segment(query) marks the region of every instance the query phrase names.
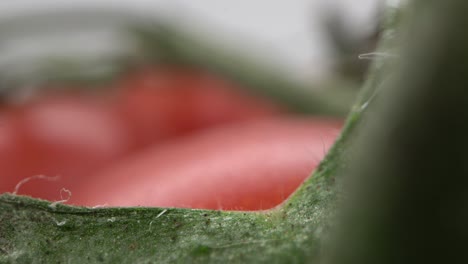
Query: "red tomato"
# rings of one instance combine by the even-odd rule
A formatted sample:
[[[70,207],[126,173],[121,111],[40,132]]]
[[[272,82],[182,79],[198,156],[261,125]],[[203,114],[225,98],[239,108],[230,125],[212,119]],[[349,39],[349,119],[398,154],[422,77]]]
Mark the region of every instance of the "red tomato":
[[[233,85],[214,76],[194,69],[166,68],[139,70],[116,81],[117,90],[107,89],[112,93],[96,95],[79,92],[49,92],[19,106],[6,108],[0,112],[0,193],[13,191],[15,185],[23,179],[36,175],[59,176],[60,180],[52,182],[41,180],[35,180],[22,186],[20,193],[46,199],[57,199],[61,188],[75,187],[89,180],[92,173],[118,160],[123,156],[139,150],[148,145],[193,131],[225,123],[266,117],[277,113],[277,106],[258,98],[252,98]]]
[[[33,102],[15,109],[3,111],[0,127],[0,192],[11,192],[17,183],[25,178],[37,175],[44,175],[52,177],[59,176],[59,181],[50,182],[39,180],[26,184],[20,189],[20,194],[26,194],[46,199],[58,200],[60,188],[73,188],[77,183],[89,180],[88,174],[103,166],[125,153],[129,146],[126,131],[115,115],[108,111],[105,106],[87,97],[76,95],[56,96],[45,96]]]
[[[73,190],[74,194],[71,203],[78,205],[93,206],[97,205],[120,206],[154,206],[200,208],[235,210],[256,210],[272,208],[289,196],[314,169],[334,140],[341,125],[339,121],[319,119],[295,119],[280,118],[257,122],[244,122],[217,128],[153,147],[93,176],[94,180],[81,188]]]
[[[23,179],[35,175],[60,176],[60,180],[53,182],[39,180],[26,184],[20,189],[20,193],[47,199],[56,199],[61,187],[71,188],[86,182],[91,173],[126,155],[156,142],[192,131],[224,123],[247,119],[260,118],[277,113],[273,104],[242,94],[237,88],[218,78],[193,69],[158,68],[137,71],[122,78],[114,86],[120,87],[120,94],[112,96],[112,94],[95,96],[76,93],[62,93],[45,94],[19,107],[2,111],[3,120],[0,124],[0,192],[13,191],[15,185]]]
[[[293,191],[315,166],[334,137],[330,135],[331,128],[339,127],[338,122],[322,120],[291,120],[280,118],[255,124],[254,120],[265,120],[284,113],[279,107],[268,101],[246,94],[229,82],[198,70],[171,68],[142,69],[117,80],[112,94],[93,95],[76,92],[45,94],[19,107],[8,107],[0,112],[0,193],[13,191],[17,183],[26,178],[37,175],[60,176],[60,180],[52,182],[37,179],[22,186],[18,193],[51,200],[60,200],[60,188],[66,188],[73,191],[71,203],[83,205],[107,204],[112,205],[140,205],[238,209],[252,210],[269,208],[279,203]],[[141,151],[150,146],[148,151]]]
[[[250,95],[234,85],[218,77],[200,70],[170,67],[141,69],[126,76],[117,82],[121,92],[117,97],[116,102],[118,114],[128,125],[137,146],[143,146],[167,138],[189,133],[200,129],[212,127],[217,125],[245,120],[259,119],[281,113],[280,107],[265,99]]]

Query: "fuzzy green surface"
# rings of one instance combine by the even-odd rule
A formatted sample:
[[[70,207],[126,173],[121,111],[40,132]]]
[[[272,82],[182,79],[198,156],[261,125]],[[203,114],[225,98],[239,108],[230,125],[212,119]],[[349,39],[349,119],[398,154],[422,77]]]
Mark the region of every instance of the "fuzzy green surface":
[[[303,262],[318,255],[320,237],[326,227],[327,206],[334,193],[325,176],[312,179],[302,190],[309,193],[300,199],[292,199],[285,208],[263,212],[229,212],[201,210],[150,208],[83,208],[60,205],[53,206],[49,202],[5,194],[0,197],[0,260],[6,262],[29,263],[71,263],[94,262],[118,263],[185,262],[219,262],[227,260],[242,262],[269,262],[280,263]],[[306,203],[303,198],[309,199]]]

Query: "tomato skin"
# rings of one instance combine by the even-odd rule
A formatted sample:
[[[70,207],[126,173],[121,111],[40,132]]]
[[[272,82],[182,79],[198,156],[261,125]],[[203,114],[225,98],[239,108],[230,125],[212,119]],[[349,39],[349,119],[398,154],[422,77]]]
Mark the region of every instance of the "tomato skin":
[[[220,125],[245,120],[254,120],[277,115],[286,112],[277,105],[263,98],[252,96],[229,82],[211,74],[196,69],[171,67],[161,67],[140,69],[121,78],[118,82],[118,93],[115,104],[118,114],[128,126],[136,141],[136,146],[142,146],[173,137],[188,134],[195,131]]]
[[[129,147],[127,135],[122,125],[113,114],[107,111],[104,105],[87,97],[67,95],[46,95],[24,106],[2,111],[2,117],[0,145],[0,192],[12,192],[18,182],[28,177],[39,175],[45,175],[51,177],[59,177],[58,181],[35,180],[22,186],[19,193],[50,200],[56,200],[60,198],[59,192],[61,188],[71,188],[82,182],[89,180],[88,176],[95,170],[105,166],[118,157],[122,156]]]
[[[152,144],[158,144],[162,141],[195,131],[227,123],[250,119],[257,119],[277,114],[277,106],[258,98],[252,98],[245,94],[228,82],[199,70],[162,67],[158,68],[140,69],[115,81],[111,88],[107,94],[94,94],[75,88],[75,92],[58,92],[58,90],[41,94],[22,105],[5,107],[0,112],[0,193],[13,191],[16,184],[25,178],[37,175],[59,176],[59,180],[52,182],[41,180],[35,180],[22,186],[19,193],[50,200],[58,200],[60,188],[74,188],[91,180],[91,175],[95,172],[127,155],[134,153]]]
[[[286,116],[283,109],[263,99],[253,97],[241,91],[232,84],[209,74],[191,69],[149,68],[134,73],[117,80],[112,94],[93,95],[82,93],[52,93],[44,94],[19,107],[7,107],[0,111],[0,193],[13,191],[17,183],[26,178],[37,175],[60,176],[58,181],[33,180],[22,186],[19,193],[50,200],[59,200],[61,187],[72,191],[71,204],[92,206],[106,204],[110,206],[160,206],[236,210],[261,210],[276,206],[292,193],[316,166],[333,140],[342,121],[313,118],[298,119]]]
[[[239,210],[259,210],[271,208],[279,204],[292,193],[313,170],[324,156],[326,150],[333,142],[342,122],[332,120],[277,118],[257,122],[244,122],[202,132],[180,140],[156,146],[94,176],[96,180],[81,189],[74,191],[73,204],[91,206],[99,205],[118,206],[152,206]]]

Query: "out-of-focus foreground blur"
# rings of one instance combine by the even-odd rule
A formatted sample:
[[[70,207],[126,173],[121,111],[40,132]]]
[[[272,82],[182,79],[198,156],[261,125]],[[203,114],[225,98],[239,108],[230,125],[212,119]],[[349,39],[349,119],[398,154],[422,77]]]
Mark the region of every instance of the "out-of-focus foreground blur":
[[[256,210],[272,208],[288,197],[314,169],[338,135],[343,120],[366,73],[369,60],[358,60],[358,55],[373,52],[379,35],[382,1],[336,1],[206,1],[122,1],[93,2],[21,1],[0,4],[0,193],[12,192],[50,200],[65,200],[71,204],[84,205],[135,206],[139,205],[242,210]]]

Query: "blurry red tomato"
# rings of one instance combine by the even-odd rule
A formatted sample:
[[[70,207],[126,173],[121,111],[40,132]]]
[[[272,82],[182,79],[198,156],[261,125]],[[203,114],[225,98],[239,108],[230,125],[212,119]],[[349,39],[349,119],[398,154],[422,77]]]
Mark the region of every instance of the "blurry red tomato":
[[[6,107],[0,111],[0,193],[13,191],[15,185],[23,179],[36,175],[59,176],[59,180],[52,182],[37,180],[23,185],[19,193],[41,198],[55,200],[59,198],[59,191],[62,187],[70,189],[92,180],[90,175],[126,155],[158,142],[197,130],[235,121],[263,118],[277,113],[277,106],[258,98],[253,98],[222,79],[198,70],[164,67],[162,68],[138,70],[116,81],[114,89],[106,89],[110,94],[99,94],[85,93],[86,89],[77,89],[73,92],[47,92],[22,105]]]
[[[281,113],[280,107],[264,98],[254,97],[228,81],[201,70],[172,67],[171,66],[142,69],[128,74],[118,81],[119,93],[116,99],[116,103],[118,114],[128,126],[138,146],[146,145],[162,139],[185,134],[201,129],[238,121],[260,119]]]
[[[137,205],[222,209],[254,210],[271,208],[287,198],[314,168],[334,139],[341,122],[321,119],[292,119],[284,116],[284,110],[267,100],[250,95],[229,82],[200,70],[163,67],[138,70],[117,80],[108,94],[87,94],[79,89],[72,93],[46,93],[23,105],[6,107],[0,111],[0,193],[13,191],[17,183],[26,178],[37,175],[60,176],[58,181],[35,180],[22,186],[18,193],[51,200],[60,200],[60,188],[66,188],[73,192],[70,203],[81,205],[91,205],[132,206]]]
[[[58,96],[44,96],[24,106],[3,111],[0,116],[0,192],[11,192],[22,179],[36,175],[44,175],[52,177],[59,176],[59,180],[52,182],[39,180],[26,184],[20,189],[20,193],[47,199],[56,199],[60,197],[59,192],[62,187],[70,189],[78,183],[89,180],[87,176],[95,170],[104,166],[116,158],[122,156],[129,147],[129,139],[124,128],[115,115],[98,102],[90,98],[77,95]]]
[[[312,171],[323,157],[335,138],[341,125],[340,121],[320,119],[304,119],[278,118],[256,122],[248,122],[233,124],[199,133],[171,142],[155,146],[93,176],[93,181],[75,190],[71,203],[78,205],[93,206],[97,205],[120,206],[154,206],[241,210],[255,210],[266,209],[276,206],[289,196]]]

